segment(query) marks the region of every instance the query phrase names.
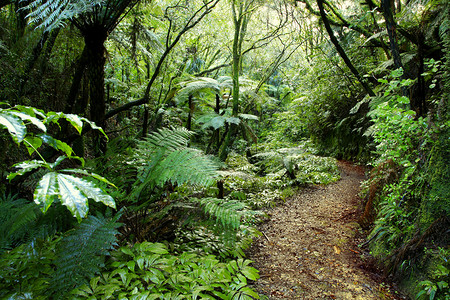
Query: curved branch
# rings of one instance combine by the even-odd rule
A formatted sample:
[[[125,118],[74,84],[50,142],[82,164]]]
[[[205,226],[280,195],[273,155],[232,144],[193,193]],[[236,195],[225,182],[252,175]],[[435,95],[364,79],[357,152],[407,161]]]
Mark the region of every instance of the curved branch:
[[[329,22],[326,16],[323,5],[323,0],[317,0],[317,4],[318,4],[321,17],[329,36],[331,41],[334,45],[337,51],[346,64],[349,69],[360,82],[366,92],[371,96],[375,96],[375,94],[368,84],[366,80],[361,76],[350,60],[346,54],[344,50],[340,45],[332,30]]]
[[[137,100],[129,102],[120,107],[117,108],[110,111],[105,114],[105,120],[121,112],[129,109],[132,107],[144,104],[148,102],[151,88],[153,84],[159,75],[162,66],[165,60],[172,50],[177,44],[183,35],[198,24],[204,17],[210,13],[220,0],[210,0],[200,7],[189,19],[183,28],[178,34],[170,45],[166,49],[160,58],[151,78],[147,86],[143,97]]]

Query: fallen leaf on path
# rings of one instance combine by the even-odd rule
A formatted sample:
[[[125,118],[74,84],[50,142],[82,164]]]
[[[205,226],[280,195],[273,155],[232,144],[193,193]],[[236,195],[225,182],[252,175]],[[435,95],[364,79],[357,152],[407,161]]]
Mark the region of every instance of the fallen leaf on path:
[[[340,254],[341,252],[340,248],[336,246],[333,246],[334,250],[336,254]]]

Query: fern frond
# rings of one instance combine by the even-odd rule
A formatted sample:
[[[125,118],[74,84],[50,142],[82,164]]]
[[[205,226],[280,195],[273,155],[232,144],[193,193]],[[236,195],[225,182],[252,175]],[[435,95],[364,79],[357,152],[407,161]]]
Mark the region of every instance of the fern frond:
[[[238,229],[241,225],[241,220],[243,216],[247,210],[247,206],[243,203],[239,201],[235,200],[228,200],[212,198],[205,198],[199,199],[195,198],[191,198],[190,201],[197,204],[202,208],[205,213],[211,217],[215,218],[216,223],[220,223],[223,227],[228,228],[234,230]]]
[[[35,0],[23,8],[26,11],[30,11],[26,17],[30,19],[30,23],[40,24],[36,28],[44,28],[45,31],[50,31],[56,28],[64,26],[65,22],[76,17],[81,14],[92,12],[95,6],[103,4],[106,0],[54,0],[50,1],[40,0]]]
[[[53,280],[53,286],[56,293],[62,295],[68,291],[84,283],[91,277],[100,271],[100,267],[104,264],[104,259],[116,244],[118,232],[117,228],[121,226],[117,221],[121,214],[117,214],[113,219],[107,219],[100,215],[96,217],[90,216],[81,222],[77,228],[69,232],[69,234],[62,239],[57,249],[57,258],[55,262],[57,268]]]
[[[149,158],[152,152],[160,149],[169,150],[173,150],[178,149],[181,147],[186,147],[188,143],[190,138],[194,135],[194,133],[184,128],[162,128],[157,131],[150,134],[142,141],[138,145],[138,156],[143,155],[144,158]]]
[[[158,185],[161,185],[168,181],[181,185],[187,183],[194,185],[199,185],[204,186],[212,184],[217,175],[217,167],[211,159],[198,150],[190,148],[175,151],[169,154],[155,169],[150,178]]]
[[[215,93],[220,93],[221,87],[220,83],[216,80],[212,78],[204,77],[200,77],[193,80],[192,80],[180,83],[183,87],[179,90],[177,98],[181,99],[185,99],[187,96],[204,91],[208,91],[209,90],[217,92]]]
[[[180,185],[187,183],[194,185],[208,185],[212,183],[217,175],[217,166],[210,158],[197,149],[186,147],[189,140],[193,133],[183,128],[169,129],[166,128],[152,134],[138,144],[134,162],[137,166],[139,170],[139,177],[144,185],[161,186],[168,181]]]
[[[3,195],[0,199],[0,253],[7,249],[9,249],[23,242],[26,238],[26,236],[32,234],[30,228],[37,219],[37,215],[36,206],[32,203],[29,202],[24,199],[17,198],[17,196],[9,194],[10,195]]]

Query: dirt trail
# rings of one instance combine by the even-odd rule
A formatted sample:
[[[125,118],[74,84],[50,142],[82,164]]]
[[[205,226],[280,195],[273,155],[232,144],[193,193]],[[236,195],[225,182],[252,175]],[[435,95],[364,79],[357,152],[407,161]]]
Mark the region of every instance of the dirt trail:
[[[270,210],[270,221],[263,224],[260,228],[264,235],[255,242],[248,257],[255,262],[254,266],[260,270],[260,278],[253,288],[270,299],[359,299],[363,300],[378,299],[400,299],[389,286],[383,283],[380,276],[370,271],[368,254],[356,246],[363,241],[358,230],[357,217],[358,195],[360,183],[365,178],[363,169],[345,162],[339,162],[342,179],[330,185],[309,187],[296,196],[290,199],[283,205]]]

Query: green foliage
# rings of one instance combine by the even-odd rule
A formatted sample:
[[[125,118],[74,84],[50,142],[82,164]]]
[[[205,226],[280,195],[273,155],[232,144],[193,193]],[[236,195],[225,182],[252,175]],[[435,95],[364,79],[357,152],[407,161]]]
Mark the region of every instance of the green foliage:
[[[22,241],[27,239],[27,237],[33,235],[31,228],[35,226],[38,215],[36,205],[24,199],[18,198],[18,195],[7,194],[9,195],[3,194],[0,198],[0,254],[4,251],[12,248],[17,245]]]
[[[304,184],[326,184],[335,181],[339,179],[339,173],[335,159],[320,157],[313,155],[308,152],[311,148],[309,146],[292,148],[271,149],[272,145],[261,144],[259,148],[267,151],[256,154],[251,158],[256,164],[250,164],[246,158],[235,153],[229,155],[226,161],[231,170],[221,171],[221,173],[224,178],[224,186],[227,191],[229,199],[237,199],[246,203],[253,208],[258,208],[272,206],[279,200],[286,199],[292,192],[292,188]],[[291,173],[295,178],[289,176],[289,168]]]
[[[144,242],[131,247],[121,247],[114,255],[114,259],[110,261],[108,267],[109,271],[91,279],[90,283],[73,291],[74,299],[82,299],[95,297],[97,299],[124,298],[139,299],[143,298],[154,299],[259,299],[258,295],[248,287],[248,280],[255,280],[259,278],[257,270],[250,266],[251,261],[242,259],[232,260],[226,263],[220,263],[213,255],[199,256],[193,253],[184,252],[178,255],[170,254],[168,248],[163,244]]]
[[[104,264],[105,256],[109,256],[111,252],[117,244],[117,237],[118,233],[117,228],[122,225],[116,221],[121,217],[120,213],[113,218],[106,218],[101,215],[93,216],[92,215],[85,219],[74,229],[68,232],[61,240],[58,244],[56,251],[57,256],[54,262],[56,267],[56,271],[53,276],[52,281],[52,289],[58,295],[63,295],[72,289],[88,282],[90,278],[99,273]]]
[[[106,136],[103,130],[85,118],[76,115],[53,112],[46,113],[33,107],[19,106],[8,109],[0,108],[0,126],[6,128],[14,141],[19,145],[23,142],[26,146],[31,156],[35,151],[41,159],[24,161],[14,165],[17,171],[9,174],[7,178],[12,180],[17,177],[44,167],[50,172],[45,174],[39,181],[34,193],[34,201],[40,206],[44,214],[56,199],[66,206],[72,214],[79,221],[87,215],[88,209],[88,199],[90,198],[109,206],[115,208],[115,202],[107,193],[96,184],[82,178],[62,173],[73,173],[87,176],[108,184],[114,185],[101,176],[84,170],[71,169],[57,170],[58,166],[66,159],[70,158],[77,159],[84,165],[84,159],[72,155],[73,151],[69,145],[47,134],[47,127],[51,124],[59,125],[58,120],[63,119],[67,121],[81,134],[84,122],[100,131]],[[45,144],[66,154],[58,157],[54,163],[47,162],[37,149]],[[45,133],[35,134],[26,128],[30,123]]]
[[[183,128],[170,129],[165,128],[151,134],[144,140],[139,142],[137,146],[135,159],[133,163],[138,167],[138,178],[140,179],[142,188],[148,185],[152,187],[157,186],[161,186],[167,182],[180,185],[187,183],[195,185],[209,185],[213,183],[217,175],[217,168],[213,161],[197,149],[187,147],[189,137],[194,134]]]
[[[203,222],[204,226],[203,227],[201,222],[198,226],[186,227],[180,229],[176,234],[177,236],[173,244],[175,251],[180,252],[189,252],[196,253],[200,255],[207,255],[212,254],[220,256],[222,259],[237,258],[244,258],[246,255],[244,251],[250,247],[253,242],[253,239],[262,234],[249,221],[249,225],[244,224],[240,226],[238,230],[234,232],[226,231],[220,225],[215,227]],[[253,221],[255,219],[254,215],[251,215]]]
[[[380,81],[386,84],[386,90],[381,98],[372,100],[374,106],[369,114],[372,118],[374,123],[365,134],[373,136],[376,144],[379,161],[384,161],[390,158],[400,165],[407,168],[413,166],[418,155],[417,150],[419,143],[418,137],[422,136],[427,127],[426,121],[422,118],[415,118],[416,112],[405,108],[409,106],[409,98],[391,93],[401,87],[410,86],[411,80],[397,80],[403,74],[402,70],[395,70],[392,75],[394,79],[389,82],[384,79]]]
[[[390,272],[404,275],[409,269],[411,282],[419,282],[420,291],[416,295],[416,299],[448,299],[448,285],[442,278],[448,275],[448,267],[443,267],[442,260],[438,263],[429,263],[424,259],[430,252],[425,251],[425,256],[421,250],[425,247],[438,247],[446,243],[446,237],[436,233],[429,235],[428,228],[441,217],[448,215],[450,207],[448,186],[447,182],[449,174],[447,149],[448,137],[448,118],[445,114],[429,115],[427,119],[416,116],[416,112],[409,109],[410,103],[409,99],[401,94],[401,89],[411,85],[413,81],[401,79],[403,73],[401,69],[393,71],[389,79],[380,79],[383,89],[382,94],[371,100],[369,115],[374,123],[366,133],[374,138],[376,145],[376,162],[381,163],[390,159],[397,167],[397,182],[385,187],[378,204],[378,216],[371,234],[371,250],[381,261],[387,257],[397,262],[389,264]],[[435,88],[436,80],[440,76],[439,63],[430,61],[427,65],[429,69],[421,75],[427,80],[431,80],[430,89]],[[441,103],[431,98],[428,104],[439,111]],[[410,251],[409,248],[418,249],[408,255],[408,262],[403,251]],[[424,242],[417,243],[418,233]],[[435,262],[438,256],[432,253]],[[444,254],[444,260],[447,265],[447,258]],[[398,265],[399,257],[403,264]]]
[[[35,190],[34,197],[35,202],[41,206],[44,213],[46,212],[53,202],[56,197],[62,204],[66,206],[71,213],[80,221],[87,216],[88,210],[88,199],[92,199],[97,202],[100,202],[115,209],[115,201],[105,191],[93,183],[85,179],[57,172],[49,172],[43,176]],[[65,172],[69,170],[61,170]]]
[[[9,251],[3,252],[0,261],[0,298],[5,299],[32,299],[67,298],[67,293],[75,287],[87,282],[104,267],[105,259],[117,244],[117,229],[121,224],[117,223],[120,213],[113,218],[106,218],[100,215],[96,216],[90,216],[82,221],[76,228],[70,231],[63,237],[39,239],[34,239],[29,243],[25,243]]]
[[[50,31],[56,28],[61,27],[65,24],[66,21],[74,18],[83,13],[89,13],[93,11],[95,7],[97,7],[104,3],[104,0],[56,0],[52,1],[34,0],[22,9],[29,12],[26,18],[30,18],[30,22],[39,24],[37,28],[43,28],[47,31]]]
[[[433,255],[437,258],[437,262],[430,280],[426,280],[419,282],[418,286],[420,289],[415,298],[416,299],[430,299],[428,300],[439,299],[446,300],[450,299],[450,290],[448,280],[450,273],[450,250],[439,247],[437,253],[429,249],[425,249],[425,253],[429,255]]]
[[[23,244],[10,251],[3,253],[0,259],[0,298],[5,299],[48,299],[51,279],[54,273],[54,266],[53,262],[56,257],[56,245],[59,239],[53,240],[37,240],[30,244]]]
[[[392,184],[386,187],[385,190],[386,195],[379,205],[380,209],[371,234],[378,243],[384,243],[384,249],[389,252],[400,246],[405,239],[411,238],[416,229],[414,223],[417,212],[417,210],[408,206],[408,200],[410,196],[407,191],[412,189],[412,181],[405,179],[397,184]],[[380,253],[373,252],[375,255],[379,255]],[[378,249],[381,245],[377,245]]]
[[[218,223],[225,227],[228,227],[235,230],[239,228],[241,224],[241,219],[245,212],[241,211],[247,208],[244,204],[238,201],[226,201],[222,199],[206,198],[198,199],[192,198],[191,201],[198,204],[203,208],[204,212],[210,216],[214,217]]]
[[[254,157],[261,161],[257,162],[267,173],[280,174],[286,177],[285,181],[282,185],[310,184],[308,183],[319,184],[326,184],[335,181],[339,179],[339,173],[337,167],[336,160],[331,158],[321,157],[313,155],[307,152],[301,147],[297,147],[295,148],[284,148],[273,150],[269,152],[258,153]]]

